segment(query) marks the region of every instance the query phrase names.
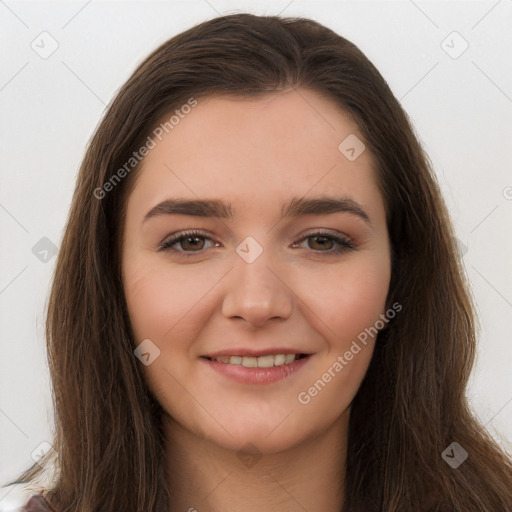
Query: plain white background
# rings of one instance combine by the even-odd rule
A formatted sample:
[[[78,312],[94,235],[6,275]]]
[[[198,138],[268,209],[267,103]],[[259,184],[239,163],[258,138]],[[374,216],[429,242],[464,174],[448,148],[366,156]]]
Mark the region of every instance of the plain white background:
[[[143,2],[100,1],[32,2],[0,0],[0,144],[1,152],[0,223],[1,228],[0,295],[1,356],[0,361],[0,484],[32,464],[31,454],[43,441],[50,442],[53,417],[48,370],[45,357],[44,316],[55,259],[50,250],[45,263],[31,249],[41,242],[59,247],[79,165],[86,145],[109,102],[140,61],[159,44],[195,24],[222,14],[244,11],[252,13],[312,17],[357,44],[381,72],[411,118],[420,139],[431,158],[452,216],[481,320],[477,363],[467,393],[479,418],[501,445],[512,451],[512,389],[510,325],[512,318],[512,239],[510,229],[512,217],[512,66],[512,1],[367,1],[306,2],[289,0],[272,2],[230,2],[215,0]],[[13,510],[23,499],[16,492],[0,487],[0,511]]]

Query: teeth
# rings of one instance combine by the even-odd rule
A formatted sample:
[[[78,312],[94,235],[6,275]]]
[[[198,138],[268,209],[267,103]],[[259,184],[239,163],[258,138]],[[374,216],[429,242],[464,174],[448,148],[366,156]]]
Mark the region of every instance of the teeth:
[[[274,356],[274,365],[276,366],[280,366],[284,364],[286,357],[284,354],[279,354]]]
[[[274,361],[275,359],[273,355],[268,355],[266,356],[261,356],[257,358],[257,364],[259,368],[264,368],[273,367],[274,365]]]
[[[243,357],[241,362],[242,366],[250,368],[258,367],[258,359],[260,358],[252,357]]]
[[[281,366],[285,364],[289,364],[295,361],[298,355],[294,354],[278,354],[274,355],[268,355],[257,357],[226,356],[220,356],[212,359],[227,364],[240,365],[249,368],[268,368],[276,366]]]
[[[285,357],[284,363],[287,364],[289,364],[295,360],[295,355],[293,354],[286,354]]]

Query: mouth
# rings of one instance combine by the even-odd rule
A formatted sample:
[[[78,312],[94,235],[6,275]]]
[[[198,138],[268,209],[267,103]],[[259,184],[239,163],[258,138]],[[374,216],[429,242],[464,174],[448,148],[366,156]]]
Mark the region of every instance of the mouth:
[[[236,349],[231,353],[227,352],[205,355],[199,358],[205,365],[218,375],[244,385],[266,385],[283,380],[300,373],[301,369],[308,366],[313,354],[295,352],[291,349],[285,349],[281,348],[258,352]]]
[[[281,353],[277,354],[269,354],[257,356],[228,355],[210,356],[200,356],[209,361],[238,366],[242,366],[246,368],[269,368],[289,365],[301,359],[307,358],[311,354],[301,353]]]

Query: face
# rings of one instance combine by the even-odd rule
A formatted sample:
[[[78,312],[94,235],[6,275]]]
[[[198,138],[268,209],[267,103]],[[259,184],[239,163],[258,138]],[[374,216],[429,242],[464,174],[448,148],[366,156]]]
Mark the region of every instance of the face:
[[[371,156],[354,137],[363,140],[356,124],[334,102],[305,89],[275,93],[253,100],[219,97],[202,100],[150,149],[128,201],[122,252],[123,284],[136,345],[144,349],[143,368],[149,387],[176,427],[228,449],[238,450],[250,443],[263,453],[272,453],[293,447],[325,432],[349,414],[349,408],[367,369],[374,348],[373,328],[382,324],[390,276],[390,255],[383,200],[379,191]],[[170,203],[175,200],[220,202],[217,208],[187,204]]]

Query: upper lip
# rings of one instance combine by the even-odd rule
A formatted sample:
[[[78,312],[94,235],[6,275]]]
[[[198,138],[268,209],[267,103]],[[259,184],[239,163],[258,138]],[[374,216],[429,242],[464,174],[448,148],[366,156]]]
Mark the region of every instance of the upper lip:
[[[231,356],[254,357],[258,357],[267,355],[286,354],[300,354],[311,355],[308,352],[291,348],[287,348],[282,348],[256,349],[238,348],[228,349],[215,352],[208,353],[202,355],[202,357],[215,358],[223,356]]]

